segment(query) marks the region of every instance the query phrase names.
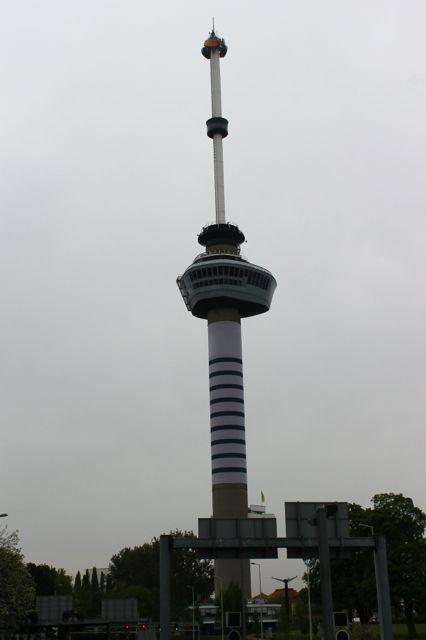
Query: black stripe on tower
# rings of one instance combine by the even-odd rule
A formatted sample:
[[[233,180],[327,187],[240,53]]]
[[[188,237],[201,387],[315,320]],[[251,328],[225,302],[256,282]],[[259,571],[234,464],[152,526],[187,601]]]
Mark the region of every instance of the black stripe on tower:
[[[214,135],[220,134],[222,138],[227,137],[228,133],[228,119],[221,117],[217,116],[213,117],[206,121],[207,129],[207,136],[213,139]]]
[[[218,363],[230,362],[243,364],[242,363],[242,359],[241,358],[233,357],[217,357],[219,358],[214,358],[210,360],[209,361],[209,365],[212,365]]]
[[[212,418],[224,416],[229,416],[229,417],[233,416],[242,417],[244,418],[245,416],[244,412],[232,411],[218,411],[220,412],[215,412],[210,414],[210,418]]]
[[[233,389],[244,390],[244,386],[237,384],[232,384],[228,383],[230,384],[222,384],[214,385],[209,388],[210,392],[217,390],[226,389]]]
[[[214,474],[221,473],[247,473],[247,469],[243,467],[219,467],[212,470],[213,475]]]
[[[214,454],[211,457],[212,460],[230,458],[237,458],[246,459],[246,454],[242,453],[228,452],[230,453],[226,453]]]
[[[243,375],[241,371],[227,370],[222,370],[220,371],[216,371],[209,374],[209,378],[220,376],[232,375],[233,376],[243,377]]]

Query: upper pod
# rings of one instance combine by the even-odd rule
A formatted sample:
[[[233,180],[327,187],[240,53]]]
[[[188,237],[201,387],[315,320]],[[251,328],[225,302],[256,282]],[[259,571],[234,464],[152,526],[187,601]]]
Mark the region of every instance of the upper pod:
[[[227,46],[224,39],[218,38],[213,30],[210,34],[208,39],[204,42],[204,46],[201,50],[202,54],[205,58],[210,59],[211,57],[211,51],[215,49],[219,50],[220,57],[224,57],[227,52]]]

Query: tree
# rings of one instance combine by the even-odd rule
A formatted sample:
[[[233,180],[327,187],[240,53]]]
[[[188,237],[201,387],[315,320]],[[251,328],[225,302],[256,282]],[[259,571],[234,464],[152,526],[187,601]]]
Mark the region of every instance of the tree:
[[[106,592],[109,593],[111,592],[113,588],[112,577],[110,573],[108,573],[106,579]]]
[[[46,564],[40,564],[28,563],[27,567],[36,585],[36,596],[44,596],[53,595],[55,592],[55,586],[56,570],[52,567]]]
[[[72,578],[66,572],[64,568],[60,568],[56,570],[55,583],[55,591],[56,595],[64,595],[71,594],[73,590],[72,583]]]
[[[414,613],[421,605],[426,596],[426,543],[424,537],[426,525],[426,514],[420,509],[414,506],[412,499],[399,494],[387,493],[389,494],[378,494],[373,497],[373,510],[371,510],[371,520],[376,534],[383,533],[387,537],[389,572],[392,599],[395,606],[401,606],[406,620],[409,637],[413,638],[417,637]]]
[[[100,590],[103,594],[105,591],[106,586],[105,583],[105,575],[102,571],[101,573],[100,580]]]
[[[309,631],[309,617],[308,594],[308,588],[303,588],[298,593],[295,599],[295,603],[293,617],[293,622],[299,629],[302,635],[303,636],[307,636]],[[315,602],[311,602],[311,613],[314,635],[316,635],[320,620],[321,620],[321,611],[319,606]],[[285,619],[285,611],[283,606],[280,612],[284,619],[280,622],[284,627]]]
[[[91,588],[94,593],[97,593],[99,590],[99,584],[96,566],[92,568],[91,584]]]
[[[0,627],[5,631],[9,632],[15,630],[28,610],[33,606],[35,594],[35,587],[34,582],[24,562],[23,554],[19,546],[19,540],[17,532],[8,534],[7,529],[3,527],[0,532]]]
[[[64,595],[72,593],[72,578],[66,573],[64,569],[57,569],[46,564],[41,564],[37,565],[33,563],[28,563],[27,566],[28,570],[33,578],[36,586],[36,595],[40,596],[55,595]]]
[[[77,589],[77,575],[76,578],[76,583],[74,589],[74,599],[75,607],[79,614],[86,616],[95,616],[100,614],[101,592],[100,594],[96,569],[95,566],[92,570],[92,576],[90,576],[90,570],[86,569],[81,582],[81,587]]]
[[[90,580],[90,576],[89,571],[87,568],[86,570],[82,580],[82,591],[85,592],[89,592],[91,587]]]
[[[143,615],[154,616],[158,615],[157,606],[159,587],[159,539],[155,538],[151,542],[132,548],[125,548],[111,558],[110,567],[112,584],[115,595],[122,597],[129,593],[129,588],[142,587],[151,592],[151,598],[144,597],[144,605],[147,609]],[[213,571],[211,562],[200,560],[195,550],[175,550],[172,555],[172,573],[171,577],[172,589],[173,615],[178,616],[192,603],[191,586],[199,599],[207,598],[213,590]],[[192,536],[193,532],[185,532],[175,531],[170,534],[176,536]]]
[[[81,575],[80,571],[78,571],[75,578],[74,585],[74,590],[77,591],[81,590],[81,585],[82,587],[81,580]]]
[[[55,569],[55,567],[51,567],[47,564],[35,564],[30,561],[27,565],[28,570],[33,578],[36,586],[36,595],[41,596],[65,595],[72,592],[72,578],[66,573],[65,569]]]
[[[372,499],[373,508],[364,508],[356,504],[349,505],[350,533],[355,536],[370,535],[365,525],[373,527],[375,535],[384,534],[387,542],[389,574],[391,597],[395,610],[401,610],[405,618],[410,639],[416,637],[415,618],[415,611],[420,610],[426,598],[426,543],[423,537],[426,525],[426,514],[420,509],[414,506],[412,499],[399,494],[388,493],[375,495]],[[357,550],[350,560],[332,561],[332,574],[333,596],[335,608],[344,608],[352,612],[356,609],[362,623],[367,623],[377,608],[377,603],[373,556],[369,550]],[[312,568],[311,581],[313,598],[319,598],[319,585],[318,564]]]
[[[238,612],[242,612],[243,606],[242,593],[241,589],[237,583],[231,582],[223,591],[223,606],[224,612],[231,611]],[[221,597],[217,598],[218,603],[220,603],[220,598]]]

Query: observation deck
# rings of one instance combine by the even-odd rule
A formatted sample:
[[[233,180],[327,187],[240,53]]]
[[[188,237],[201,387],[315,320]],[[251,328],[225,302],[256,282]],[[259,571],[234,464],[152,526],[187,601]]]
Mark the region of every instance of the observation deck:
[[[219,249],[216,253],[214,250],[199,255],[183,274],[177,278],[177,283],[187,308],[194,316],[205,319],[211,309],[222,307],[233,307],[238,309],[241,317],[248,317],[264,313],[269,310],[276,285],[276,280],[268,270],[249,262],[236,253]]]

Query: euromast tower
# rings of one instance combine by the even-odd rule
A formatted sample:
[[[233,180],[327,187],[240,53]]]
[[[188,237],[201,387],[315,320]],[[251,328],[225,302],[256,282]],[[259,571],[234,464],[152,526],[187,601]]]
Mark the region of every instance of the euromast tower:
[[[213,142],[216,221],[203,227],[197,239],[205,251],[196,257],[177,282],[187,308],[195,316],[207,321],[208,329],[211,444],[213,518],[244,518],[248,517],[247,470],[241,328],[241,319],[263,313],[269,310],[276,285],[273,275],[265,269],[251,263],[241,256],[240,247],[246,237],[235,224],[226,222],[225,214],[223,140],[228,134],[228,121],[222,115],[220,69],[220,59],[228,53],[225,41],[217,36],[213,30],[204,44],[201,54],[210,61],[212,117],[207,122],[207,134]],[[215,593],[219,592],[233,582],[239,585],[246,600],[251,594],[249,560],[226,560],[215,560]]]

